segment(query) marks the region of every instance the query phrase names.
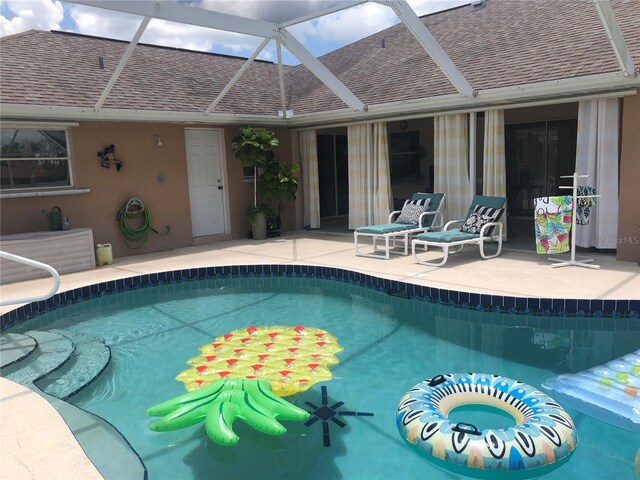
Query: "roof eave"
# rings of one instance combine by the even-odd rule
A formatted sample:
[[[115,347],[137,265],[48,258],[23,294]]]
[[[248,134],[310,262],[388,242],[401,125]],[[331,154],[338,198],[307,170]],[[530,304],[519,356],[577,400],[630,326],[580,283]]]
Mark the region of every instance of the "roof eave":
[[[272,115],[242,114],[209,114],[189,112],[104,108],[98,111],[91,107],[80,107],[16,104],[0,104],[0,111],[3,119],[98,121],[150,122],[229,125],[251,124],[256,125],[287,126],[297,128],[322,125],[338,122],[358,122],[399,117],[412,117],[428,116],[443,112],[484,110],[499,108],[514,108],[542,104],[574,102],[579,100],[594,97],[634,95],[640,87],[639,75],[625,76],[620,71],[600,74],[547,81],[521,85],[479,90],[476,96],[471,98],[456,94],[369,105],[367,111],[355,112],[349,108],[306,114],[299,114],[288,118]]]
[[[516,108],[538,104],[563,103],[576,101],[590,97],[617,96],[634,95],[640,87],[639,75],[625,76],[620,71],[600,74],[547,81],[521,85],[479,90],[475,96],[470,98],[455,94],[369,105],[365,112],[354,112],[346,109],[297,115],[289,120],[289,125],[296,128],[335,122],[351,121],[353,122],[396,117],[414,117],[434,115],[441,112],[474,111],[501,108]]]
[[[286,125],[285,119],[279,116],[271,115],[243,114],[226,114],[216,113],[208,114],[193,112],[180,112],[151,110],[129,109],[103,108],[98,111],[91,107],[80,107],[40,105],[1,103],[0,108],[2,119],[23,119],[93,121],[176,123],[227,125],[241,124],[266,125]]]

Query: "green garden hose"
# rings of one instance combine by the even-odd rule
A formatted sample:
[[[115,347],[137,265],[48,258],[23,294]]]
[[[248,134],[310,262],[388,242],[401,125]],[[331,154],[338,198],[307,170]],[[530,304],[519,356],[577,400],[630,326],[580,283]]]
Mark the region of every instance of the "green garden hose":
[[[162,235],[168,234],[171,227],[167,225],[165,233],[160,233],[151,227],[150,214],[140,199],[133,197],[121,207],[117,214],[117,219],[119,223],[121,233],[126,245],[130,248],[134,249],[141,248],[146,241],[150,230],[157,234]],[[136,227],[130,224],[128,218],[138,218],[142,217],[142,224]]]

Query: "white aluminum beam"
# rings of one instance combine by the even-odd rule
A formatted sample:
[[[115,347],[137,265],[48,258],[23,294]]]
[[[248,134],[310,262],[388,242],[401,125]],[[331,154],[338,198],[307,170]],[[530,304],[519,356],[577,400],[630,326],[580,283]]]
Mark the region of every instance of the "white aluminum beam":
[[[595,5],[607,35],[622,71],[625,76],[635,75],[635,67],[631,56],[627,48],[624,38],[617,22],[611,5],[610,0],[594,0]]]
[[[1,103],[0,108],[3,119],[17,120],[22,119],[28,119],[34,121],[38,119],[56,119],[57,121],[72,120],[76,122],[89,120],[94,121],[156,122],[161,123],[173,123],[243,125],[249,124],[266,125],[285,125],[287,121],[275,115],[239,114],[213,114],[206,116],[201,112],[194,112],[132,109],[104,108],[98,112],[92,107],[80,107],[39,105],[9,104]]]
[[[377,3],[387,6],[393,10],[400,19],[406,26],[456,89],[465,97],[472,97],[474,94],[474,90],[435,38],[407,3],[405,0],[371,0]]]
[[[367,107],[336,77],[323,65],[300,43],[287,31],[275,24],[206,10],[168,2],[152,1],[108,0],[67,0],[74,3],[148,17],[158,18],[170,21],[228,31],[266,38],[278,40],[330,89],[350,107],[357,111],[362,111]]]
[[[113,73],[109,81],[105,87],[99,99],[94,107],[96,111],[99,111],[104,103],[127,63],[140,39],[147,27],[152,17],[145,17],[139,26],[132,40],[128,46],[119,63]]]
[[[284,76],[282,58],[282,50],[281,43],[278,39],[276,42],[277,46],[277,51],[278,69],[280,89],[281,102],[281,106],[283,114],[283,118],[287,119],[287,114],[285,90]]]
[[[193,25],[266,38],[271,38],[274,28],[274,24],[270,23],[207,10],[178,3],[160,1],[128,0],[65,0],[65,2],[78,4],[147,17],[151,17],[184,24]]]
[[[237,82],[253,62],[255,59],[271,40],[270,38],[263,39],[263,41],[237,72],[234,76],[225,87],[218,95],[215,99],[206,110],[205,115],[208,115],[212,112],[222,99],[228,92]]]
[[[476,171],[476,142],[477,120],[477,112],[469,112],[469,145],[468,149],[469,159],[468,157],[469,165],[469,178],[470,182],[469,197],[469,202],[472,201],[476,193],[477,184],[476,179],[477,172]],[[484,164],[484,157],[483,162]]]
[[[363,111],[367,108],[362,101],[356,96],[335,76],[299,42],[284,28],[278,28],[277,39],[319,79],[331,90],[346,104],[355,111]]]

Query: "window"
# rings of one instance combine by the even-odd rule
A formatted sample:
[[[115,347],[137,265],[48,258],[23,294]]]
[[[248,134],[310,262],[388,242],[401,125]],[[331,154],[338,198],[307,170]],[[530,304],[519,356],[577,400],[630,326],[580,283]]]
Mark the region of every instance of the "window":
[[[63,128],[45,127],[39,129],[35,127],[27,128],[20,127],[10,128],[3,127],[0,132],[0,187],[3,191],[25,189],[47,189],[71,186],[70,160],[68,145],[68,130]]]
[[[255,171],[253,167],[243,167],[243,175],[244,181],[249,181],[253,182],[254,180],[255,175]]]

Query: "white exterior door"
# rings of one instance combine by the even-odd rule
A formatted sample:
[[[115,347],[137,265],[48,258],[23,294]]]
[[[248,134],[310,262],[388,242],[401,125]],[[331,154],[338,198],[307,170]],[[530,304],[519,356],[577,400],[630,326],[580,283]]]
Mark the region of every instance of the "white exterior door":
[[[185,129],[185,137],[188,171],[188,176],[193,236],[195,237],[225,233],[225,217],[223,181],[221,163],[220,133],[216,130],[204,129]]]

